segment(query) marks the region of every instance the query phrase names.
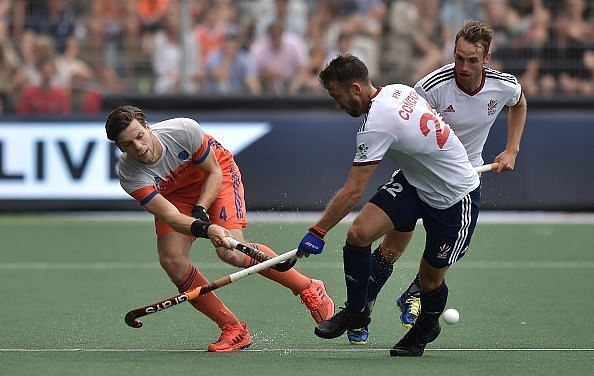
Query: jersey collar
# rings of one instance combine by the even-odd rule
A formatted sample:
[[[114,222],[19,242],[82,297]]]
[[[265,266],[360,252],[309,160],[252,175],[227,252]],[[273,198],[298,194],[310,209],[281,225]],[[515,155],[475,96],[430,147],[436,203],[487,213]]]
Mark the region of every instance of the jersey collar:
[[[481,91],[484,86],[486,79],[486,71],[484,67],[482,70],[482,75],[481,82],[478,88],[473,91],[467,91],[458,81],[457,75],[455,73],[454,75],[457,87],[463,92],[469,96],[473,96]]]
[[[369,100],[368,109],[367,107],[367,111],[368,113],[371,108],[372,104],[374,98],[378,96],[378,95],[382,89],[382,86],[378,86],[376,89],[376,90],[371,96]]]
[[[370,100],[372,100],[379,94],[382,89],[382,86],[378,86],[375,92],[370,98]]]

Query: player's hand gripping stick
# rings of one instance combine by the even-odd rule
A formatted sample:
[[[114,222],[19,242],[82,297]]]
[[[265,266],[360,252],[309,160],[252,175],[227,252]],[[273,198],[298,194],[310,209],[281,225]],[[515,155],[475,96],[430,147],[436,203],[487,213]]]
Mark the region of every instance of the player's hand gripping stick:
[[[232,247],[245,254],[260,262],[267,261],[273,258],[269,255],[245,244],[243,244],[234,239],[230,237],[226,237],[227,241],[229,242]],[[288,271],[294,266],[297,261],[297,258],[292,258],[274,265],[272,268],[280,272]]]

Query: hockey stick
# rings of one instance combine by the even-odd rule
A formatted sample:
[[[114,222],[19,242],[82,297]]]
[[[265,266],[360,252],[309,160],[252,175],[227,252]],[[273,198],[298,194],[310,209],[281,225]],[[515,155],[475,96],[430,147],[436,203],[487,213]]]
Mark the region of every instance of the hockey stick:
[[[269,255],[245,244],[243,244],[234,239],[230,237],[226,237],[226,238],[232,247],[247,255],[260,262],[266,261],[272,259],[272,256]],[[293,258],[279,263],[271,267],[280,272],[284,272],[290,270],[295,264],[298,258]]]
[[[492,162],[494,163],[487,164],[480,166],[475,167],[476,172],[479,173],[487,172],[498,168],[499,164],[499,162]]]
[[[149,305],[129,311],[125,316],[125,321],[127,325],[134,328],[138,328],[142,327],[142,322],[138,318],[161,311],[184,302],[192,300],[200,296],[225,286],[234,282],[284,261],[296,257],[297,249],[290,251],[250,267],[231,274],[213,281],[205,285],[199,286],[193,289]]]

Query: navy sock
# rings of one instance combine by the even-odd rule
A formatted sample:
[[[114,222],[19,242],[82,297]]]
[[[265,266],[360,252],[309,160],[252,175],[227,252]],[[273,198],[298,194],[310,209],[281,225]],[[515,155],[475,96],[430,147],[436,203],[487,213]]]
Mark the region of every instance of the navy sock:
[[[378,294],[392,273],[393,271],[393,263],[385,259],[381,251],[379,246],[372,254],[371,275],[369,281],[367,293],[367,303],[371,309],[372,309]]]
[[[419,294],[421,290],[420,285],[419,274],[417,274],[414,280],[408,288],[407,291],[410,295],[415,295],[419,296]]]
[[[444,280],[441,286],[434,290],[428,292],[422,291],[420,295],[421,303],[421,312],[416,323],[421,329],[428,330],[432,330],[438,323],[439,316],[442,314],[446,306],[448,294],[448,288]]]
[[[350,310],[358,312],[363,311],[367,302],[367,293],[368,283],[371,272],[371,245],[361,248],[352,246],[346,243],[343,249],[343,258],[345,278],[347,290],[347,305]]]

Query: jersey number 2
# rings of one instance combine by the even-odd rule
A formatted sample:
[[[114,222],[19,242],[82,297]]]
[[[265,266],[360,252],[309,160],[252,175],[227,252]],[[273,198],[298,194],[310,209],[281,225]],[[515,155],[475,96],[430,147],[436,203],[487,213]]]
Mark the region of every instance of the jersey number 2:
[[[441,129],[440,120],[435,114],[428,113],[424,113],[420,120],[420,128],[423,135],[427,137],[430,132],[428,124],[429,121],[433,122],[435,128],[437,144],[440,149],[442,149],[447,141],[450,133],[450,128],[446,125],[443,130]]]

